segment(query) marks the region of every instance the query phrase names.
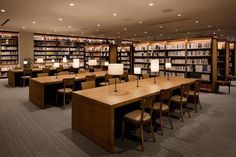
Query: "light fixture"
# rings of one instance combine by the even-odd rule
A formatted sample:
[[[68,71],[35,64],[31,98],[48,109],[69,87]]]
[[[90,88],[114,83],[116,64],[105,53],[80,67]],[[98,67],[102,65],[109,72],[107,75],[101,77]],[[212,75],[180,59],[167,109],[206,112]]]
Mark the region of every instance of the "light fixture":
[[[190,34],[190,32],[187,32],[187,34]]]
[[[73,7],[74,5],[74,3],[69,3],[69,6]]]
[[[216,33],[217,32],[213,32],[214,36]]]
[[[36,24],[36,21],[33,21],[33,24]]]
[[[97,24],[98,27],[100,27],[100,24]]]
[[[77,77],[79,66],[80,68],[80,63],[79,59],[73,59],[72,67],[74,68],[74,71]]]
[[[71,27],[72,26],[68,26],[69,30]]]
[[[199,23],[198,19],[197,21],[196,19],[195,23]]]
[[[117,34],[120,34],[120,32],[117,32]]]
[[[25,65],[28,64],[28,61],[23,61],[24,66]]]
[[[160,26],[160,28],[163,28],[163,26]]]
[[[5,30],[1,28],[0,30],[2,31]]]
[[[160,36],[163,36],[163,34],[160,34]]]
[[[151,59],[151,72],[155,73],[154,79],[154,83],[156,83],[156,73],[159,72],[159,59]]]
[[[144,33],[147,34],[146,30]]]
[[[57,32],[57,30],[54,30],[54,32]]]
[[[208,28],[211,28],[211,25],[208,25]]]
[[[181,17],[181,14],[179,12],[178,17]]]
[[[127,28],[124,28],[125,31],[127,31]]]
[[[124,65],[123,64],[119,64],[115,63],[117,64],[109,64],[108,67],[108,74],[114,76],[115,78],[115,88],[114,92],[118,92],[117,90],[117,86],[116,83],[117,85],[116,81],[118,76],[123,75],[123,69]]]
[[[25,29],[27,27],[23,26],[22,25],[22,29]]]
[[[61,21],[64,19],[60,18],[57,20]]]
[[[96,31],[99,32],[99,30]]]
[[[220,32],[222,30],[220,29],[216,30]]]
[[[225,35],[222,34],[219,36],[223,37]]]
[[[44,59],[42,58],[37,58],[36,63],[44,63]]]
[[[152,6],[150,7],[154,6],[154,3],[149,3],[149,6]]]
[[[134,36],[137,36],[137,34],[134,34]]]
[[[141,24],[144,22],[140,21],[138,22]]]
[[[134,73],[137,77],[137,83],[136,87],[139,87],[139,77],[141,74],[141,67],[134,67]]]
[[[113,13],[113,16],[117,16],[117,13]]]
[[[174,30],[177,32],[178,32],[178,29]]]
[[[1,9],[2,14],[3,13],[7,11],[5,9]]]
[[[55,61],[55,59],[52,59],[51,62],[54,63]]]

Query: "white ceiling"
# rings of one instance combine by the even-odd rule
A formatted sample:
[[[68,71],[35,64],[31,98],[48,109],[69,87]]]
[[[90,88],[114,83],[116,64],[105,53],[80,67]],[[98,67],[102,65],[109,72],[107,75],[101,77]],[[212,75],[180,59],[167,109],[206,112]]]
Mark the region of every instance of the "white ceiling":
[[[11,20],[0,29],[9,30],[26,31],[43,33],[66,34],[84,36],[104,37],[128,39],[141,39],[146,40],[155,39],[184,38],[187,36],[206,36],[211,35],[215,32],[218,37],[228,38],[228,40],[236,40],[236,0],[0,0],[0,9],[6,9],[4,13],[0,12],[0,24],[4,22],[7,18]],[[149,6],[149,3],[153,3],[155,6]],[[73,7],[69,6],[70,3],[74,3]],[[113,16],[113,13],[117,13],[117,16]],[[57,20],[60,18],[64,19],[61,21]],[[194,22],[198,19],[199,23]],[[141,24],[138,22],[140,21],[144,22]],[[182,14],[179,18],[178,14]],[[36,20],[36,24],[32,23]],[[100,23],[100,27],[96,26]],[[211,28],[207,27],[211,24]],[[67,27],[71,25],[71,29]],[[163,29],[159,27],[163,25]],[[128,28],[125,32],[124,28]]]

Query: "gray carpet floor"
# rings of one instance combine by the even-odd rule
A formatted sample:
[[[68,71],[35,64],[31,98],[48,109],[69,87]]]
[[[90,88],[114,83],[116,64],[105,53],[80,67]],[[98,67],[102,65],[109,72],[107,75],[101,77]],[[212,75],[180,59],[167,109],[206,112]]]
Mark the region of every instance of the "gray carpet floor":
[[[12,88],[7,86],[7,80],[2,79],[0,82],[0,157],[73,157],[96,156],[125,156],[130,157],[135,156],[149,157],[147,156],[158,157],[236,157],[236,87],[232,87],[232,91],[230,95],[227,94],[227,88],[221,87],[222,94],[201,93],[201,100],[203,108],[199,113],[191,112],[191,120],[186,115],[184,123],[174,118],[174,130],[169,129],[169,124],[166,117],[164,122],[165,127],[163,136],[158,132],[155,134],[157,142],[151,142],[151,137],[149,133],[145,133],[145,152],[140,151],[139,139],[135,140],[125,139],[125,142],[117,138],[116,145],[116,153],[110,154],[88,140],[75,131],[71,129],[71,105],[64,110],[58,107],[51,107],[44,110],[40,110],[30,102],[28,100],[28,87],[22,88],[23,87]]]

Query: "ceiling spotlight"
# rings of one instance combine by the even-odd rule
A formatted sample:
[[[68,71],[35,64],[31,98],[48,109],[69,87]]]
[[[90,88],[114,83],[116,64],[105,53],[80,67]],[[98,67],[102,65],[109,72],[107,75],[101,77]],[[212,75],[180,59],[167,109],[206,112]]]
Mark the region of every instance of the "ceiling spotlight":
[[[68,26],[69,30],[71,27],[72,26]]]
[[[217,32],[213,32],[214,36],[216,33]]]
[[[33,21],[33,24],[36,24],[36,21]]]
[[[6,10],[2,9],[1,10],[2,13],[6,12]]]
[[[140,21],[138,22],[141,24],[144,22]]]
[[[57,32],[57,30],[54,30],[54,32]]]
[[[98,27],[100,27],[100,24],[97,24]]]
[[[181,14],[179,12],[178,17],[181,17]]]
[[[124,28],[125,31],[127,31],[127,28]]]
[[[74,5],[74,3],[70,3],[69,6],[73,7]]]
[[[0,31],[1,31],[5,30],[1,28]]]
[[[57,20],[61,21],[64,19],[60,18]]]
[[[187,32],[187,34],[190,34],[190,32]]]
[[[117,32],[117,34],[120,34],[120,32]]]
[[[225,35],[222,34],[219,36],[223,37]]]
[[[221,31],[221,29],[218,29],[218,31]]]
[[[144,33],[147,34],[146,30]]]
[[[163,34],[160,34],[160,36],[163,36]]]
[[[178,30],[179,29],[174,30],[177,32]]]
[[[23,26],[22,25],[22,29],[25,29],[27,27]]]
[[[198,19],[197,21],[196,19],[195,23],[199,23]]]
[[[117,16],[117,13],[113,13],[113,16]]]
[[[96,31],[99,32],[99,30]]]
[[[154,6],[154,3],[149,3],[149,6],[152,6],[150,7]]]
[[[211,28],[211,25],[208,25],[208,28]]]
[[[163,28],[163,26],[160,26],[160,28]]]
[[[134,34],[134,36],[137,36],[137,34]]]

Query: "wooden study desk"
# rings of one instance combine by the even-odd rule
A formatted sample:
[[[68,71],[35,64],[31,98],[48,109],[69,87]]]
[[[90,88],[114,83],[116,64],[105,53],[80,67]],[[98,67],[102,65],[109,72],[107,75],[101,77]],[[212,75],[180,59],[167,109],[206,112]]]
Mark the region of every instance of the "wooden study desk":
[[[117,131],[115,127],[115,111],[119,108],[141,100],[141,97],[151,95],[149,96],[159,94],[161,89],[174,89],[178,88],[183,84],[190,84],[194,83],[197,79],[175,78],[171,77],[168,81],[166,77],[158,77],[155,85],[153,79],[154,78],[144,79],[139,81],[140,87],[136,87],[136,81],[121,83],[117,85],[118,93],[120,90],[120,94],[114,94],[114,85],[113,85],[74,92],[72,98],[72,128],[80,133],[107,151],[112,153],[115,149],[115,131]]]
[[[87,73],[72,74],[58,76],[56,79],[56,76],[41,77],[35,78],[31,78],[29,82],[29,100],[32,102],[41,109],[43,109],[46,107],[48,100],[51,96],[54,98],[56,95],[56,91],[58,88],[62,88],[63,79],[66,78],[68,78],[75,77],[75,81],[81,81],[85,80],[85,76],[87,75],[91,75],[91,73],[85,72]],[[93,73],[96,75],[96,78],[104,78],[106,72],[102,71],[98,71],[96,72]],[[56,99],[52,99],[55,100],[57,100]]]

